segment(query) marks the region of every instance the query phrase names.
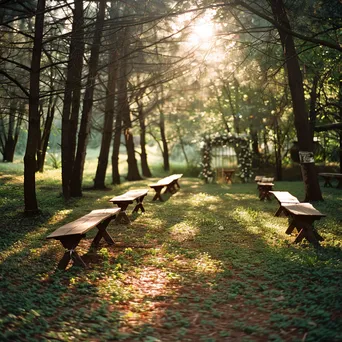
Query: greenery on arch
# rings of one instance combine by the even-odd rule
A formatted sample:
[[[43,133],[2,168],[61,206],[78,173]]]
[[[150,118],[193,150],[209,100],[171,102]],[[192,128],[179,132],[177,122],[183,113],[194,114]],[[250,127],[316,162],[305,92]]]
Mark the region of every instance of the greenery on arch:
[[[237,174],[243,182],[248,182],[252,177],[252,154],[250,148],[250,141],[247,135],[241,135],[228,133],[222,134],[217,133],[213,136],[207,135],[203,137],[201,144],[202,160],[201,167],[202,165],[202,170],[200,174],[200,178],[203,178],[207,183],[214,178],[214,172],[211,167],[212,155],[212,148],[215,147],[225,146],[229,144],[234,146],[236,153],[238,162],[239,170]]]

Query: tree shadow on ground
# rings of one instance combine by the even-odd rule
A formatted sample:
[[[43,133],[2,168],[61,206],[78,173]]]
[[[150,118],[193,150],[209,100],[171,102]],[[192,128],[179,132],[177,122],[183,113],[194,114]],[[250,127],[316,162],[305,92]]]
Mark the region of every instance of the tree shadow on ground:
[[[117,339],[130,341],[241,341],[245,339],[256,341],[289,341],[305,339],[309,341],[322,340],[336,341],[340,338],[339,325],[342,319],[337,313],[342,302],[339,287],[339,272],[335,260],[328,256],[322,261],[309,245],[293,246],[287,243],[283,232],[285,225],[281,219],[275,221],[273,215],[276,203],[261,203],[250,186],[241,186],[241,192],[217,185],[212,187],[199,184],[198,180],[184,179],[182,188],[168,202],[146,204],[146,213],[138,216],[130,227],[110,225],[109,230],[115,241],[120,239],[129,245],[125,248],[102,246],[93,254],[89,250],[92,234],[79,245],[90,266],[87,270],[71,267],[65,272],[55,272],[54,266],[62,251],[57,242],[38,245],[46,235],[46,229],[30,243],[23,244],[22,249],[15,251],[2,263],[0,286],[10,291],[1,293],[2,304],[1,315],[15,315],[0,324],[1,335],[16,340],[35,338],[41,340],[109,340]],[[152,244],[154,248],[134,248],[135,242]],[[97,202],[90,205],[102,205]],[[231,196],[226,196],[229,189]]]

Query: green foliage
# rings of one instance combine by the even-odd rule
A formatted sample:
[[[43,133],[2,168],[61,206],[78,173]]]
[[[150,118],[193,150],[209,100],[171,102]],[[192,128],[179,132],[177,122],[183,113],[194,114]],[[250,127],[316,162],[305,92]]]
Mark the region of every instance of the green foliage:
[[[48,164],[52,166],[52,168],[57,169],[61,168],[61,158],[59,153],[49,153],[48,156],[49,156],[49,160]]]

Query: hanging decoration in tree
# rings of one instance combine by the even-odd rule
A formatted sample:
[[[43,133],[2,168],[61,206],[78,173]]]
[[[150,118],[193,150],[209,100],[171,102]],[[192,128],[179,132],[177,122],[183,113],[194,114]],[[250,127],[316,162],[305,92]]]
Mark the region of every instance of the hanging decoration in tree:
[[[252,154],[250,148],[250,142],[247,135],[240,135],[228,133],[229,134],[221,134],[223,135],[217,133],[213,136],[208,135],[204,136],[201,143],[202,159],[202,170],[200,174],[200,178],[203,178],[207,183],[211,182],[215,178],[215,174],[211,167],[212,153],[212,148],[222,146],[229,144],[234,146],[238,161],[239,171],[237,174],[243,182],[247,182],[252,179]]]

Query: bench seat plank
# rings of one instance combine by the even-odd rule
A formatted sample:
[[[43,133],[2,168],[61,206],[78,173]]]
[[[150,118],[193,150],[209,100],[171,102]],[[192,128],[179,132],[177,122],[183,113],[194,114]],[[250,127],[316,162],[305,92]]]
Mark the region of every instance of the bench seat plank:
[[[114,208],[112,209],[106,209],[94,210],[88,214],[59,228],[49,235],[48,234],[47,239],[55,238],[68,235],[80,235],[84,234],[93,228],[106,219],[116,215],[120,210],[120,208]]]
[[[123,194],[118,196],[116,196],[109,200],[111,202],[119,206],[121,210],[116,219],[116,222],[119,223],[130,224],[131,222],[129,218],[126,213],[126,211],[127,207],[135,201],[136,201],[136,205],[134,209],[133,208],[133,213],[138,212],[139,208],[142,212],[146,212],[143,206],[143,200],[147,194],[149,190],[147,189],[133,189],[135,190],[130,190]]]
[[[283,205],[286,204],[299,204],[300,202],[297,198],[286,191],[268,191],[272,194],[273,194],[279,204],[279,208],[277,210],[275,214],[275,216],[280,216],[283,212],[284,210]]]
[[[270,193],[272,193],[278,201],[280,203],[288,203],[297,204],[301,202],[294,196],[288,192],[286,191],[270,191]]]
[[[182,174],[174,174],[159,180],[157,183],[149,184],[149,188],[150,187],[154,189],[156,193],[154,197],[153,196],[153,201],[157,200],[158,198],[160,201],[164,201],[163,200],[161,196],[161,192],[164,187],[166,187],[166,189],[164,192],[164,194],[168,192],[172,194],[176,191],[176,186],[179,190],[180,186],[178,182],[178,180],[184,175]]]
[[[320,218],[321,217],[325,217],[326,215],[320,212],[311,205],[313,204],[307,203],[302,203],[298,204],[284,204],[283,207],[290,213],[299,216],[311,216]]]
[[[110,201],[111,202],[115,204],[117,203],[115,202],[120,202],[131,201],[133,204],[133,201],[140,197],[145,196],[147,195],[148,191],[148,189],[145,189],[141,190],[130,190],[128,191],[124,194],[117,196],[113,197]]]

